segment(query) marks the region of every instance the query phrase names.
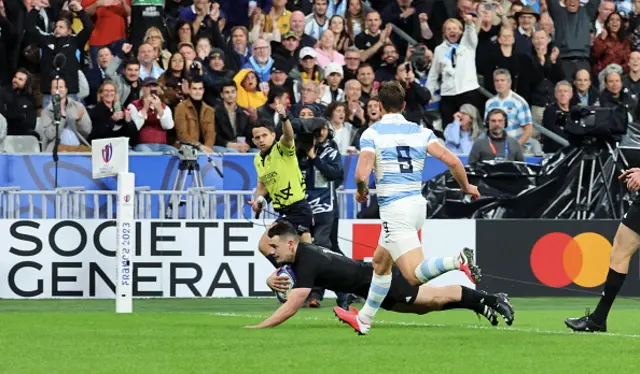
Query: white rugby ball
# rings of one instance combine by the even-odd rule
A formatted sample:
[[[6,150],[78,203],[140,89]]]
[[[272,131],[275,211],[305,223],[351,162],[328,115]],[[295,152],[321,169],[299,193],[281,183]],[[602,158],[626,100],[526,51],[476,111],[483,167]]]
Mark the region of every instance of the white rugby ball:
[[[285,292],[276,292],[276,295],[279,301],[283,303],[288,299],[288,294],[293,288],[295,284],[295,276],[290,266],[286,265],[278,269],[277,275],[287,277],[289,280],[289,289]]]

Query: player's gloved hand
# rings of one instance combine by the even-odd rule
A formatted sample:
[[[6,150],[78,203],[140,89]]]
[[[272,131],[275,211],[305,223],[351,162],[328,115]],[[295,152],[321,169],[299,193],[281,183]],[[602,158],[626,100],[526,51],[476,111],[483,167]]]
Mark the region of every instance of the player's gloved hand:
[[[289,278],[285,276],[277,276],[277,271],[269,276],[266,281],[268,287],[274,291],[279,292],[287,292],[289,289]]]
[[[471,199],[474,200],[478,199],[480,196],[480,194],[477,187],[474,185],[473,185],[470,184],[465,187],[462,188],[462,192],[466,194],[471,195]]]

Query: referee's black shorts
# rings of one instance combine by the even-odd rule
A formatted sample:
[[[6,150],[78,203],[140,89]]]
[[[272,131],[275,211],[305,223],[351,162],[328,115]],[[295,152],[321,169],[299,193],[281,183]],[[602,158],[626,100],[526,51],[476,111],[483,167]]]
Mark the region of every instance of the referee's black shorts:
[[[311,233],[311,229],[313,225],[313,213],[311,208],[306,199],[304,199],[286,207],[276,210],[279,215],[276,221],[287,221],[296,229],[299,235],[306,233]]]
[[[629,209],[625,214],[622,219],[622,223],[636,233],[640,235],[640,202],[633,202]]]
[[[419,288],[412,285],[405,279],[398,267],[394,265],[392,272],[392,282],[388,293],[381,305],[381,309],[390,310],[397,304],[405,304],[410,305],[414,303],[419,292]]]

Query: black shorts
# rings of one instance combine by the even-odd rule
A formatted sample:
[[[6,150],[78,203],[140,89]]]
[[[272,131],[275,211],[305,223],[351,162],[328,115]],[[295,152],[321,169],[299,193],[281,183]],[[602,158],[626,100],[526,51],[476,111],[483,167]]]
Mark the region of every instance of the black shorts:
[[[391,286],[387,295],[381,305],[381,309],[390,310],[397,304],[403,304],[410,305],[414,303],[418,294],[419,288],[411,285],[404,277],[398,267],[394,265],[392,272],[392,279]]]
[[[310,206],[306,200],[302,200],[279,210],[276,210],[279,215],[276,221],[284,221],[288,222],[295,227],[299,235],[306,233],[310,233],[313,225],[313,213]]]
[[[634,202],[630,207],[623,217],[622,222],[623,224],[632,230],[636,233],[640,235],[640,202]]]

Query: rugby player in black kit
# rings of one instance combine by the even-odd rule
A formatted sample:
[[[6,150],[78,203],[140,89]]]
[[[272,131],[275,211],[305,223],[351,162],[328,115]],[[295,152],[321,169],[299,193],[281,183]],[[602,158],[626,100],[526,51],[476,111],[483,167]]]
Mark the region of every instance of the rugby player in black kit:
[[[373,272],[372,264],[355,261],[330,250],[301,241],[294,227],[287,222],[282,221],[274,224],[268,231],[268,243],[274,258],[280,264],[290,264],[296,278],[295,285],[288,295],[287,301],[276,310],[272,316],[255,326],[247,326],[247,328],[261,328],[274,327],[284,322],[295,314],[303,305],[312,288],[316,286],[339,292],[353,293],[364,298],[368,293]],[[505,294],[489,294],[462,286],[435,287],[424,285],[417,287],[411,285],[400,273],[399,269],[393,266],[394,276],[388,293],[381,305],[383,309],[405,313],[424,314],[431,311],[463,308],[472,310],[484,316],[495,326],[498,322],[496,313],[501,315],[507,324],[511,325],[514,319],[514,311]],[[274,290],[287,291],[286,285],[278,284],[274,273],[266,283]]]
[[[601,298],[593,313],[587,312],[585,316],[578,318],[569,318],[565,320],[566,326],[577,332],[607,332],[607,318],[613,303],[625,280],[629,267],[630,259],[640,246],[640,202],[636,201],[631,206],[624,216],[614,237],[613,246],[610,256],[610,268],[605,283]],[[627,187],[631,191],[640,191],[640,168],[631,168],[623,173],[619,178]]]

